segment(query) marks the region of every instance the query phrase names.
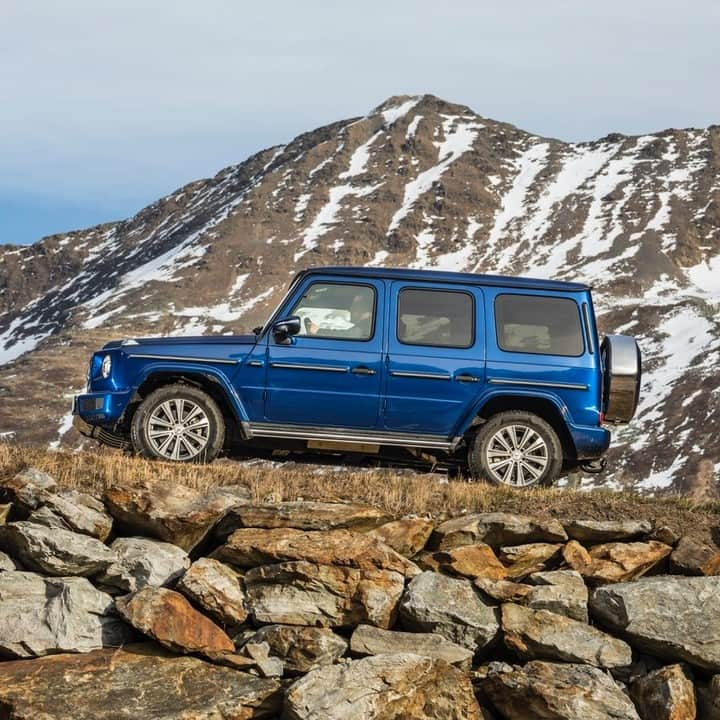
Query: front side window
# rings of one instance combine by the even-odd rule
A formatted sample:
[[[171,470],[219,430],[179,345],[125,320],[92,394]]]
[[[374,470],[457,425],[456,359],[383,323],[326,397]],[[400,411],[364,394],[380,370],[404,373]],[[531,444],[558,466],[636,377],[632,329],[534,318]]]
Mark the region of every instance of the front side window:
[[[398,301],[398,312],[397,333],[399,341],[404,344],[462,348],[471,347],[474,343],[474,306],[472,296],[466,292],[416,289],[405,289],[400,291]]]
[[[299,316],[301,320],[301,330],[298,336],[324,338],[358,340],[368,340],[373,336],[375,308],[375,290],[372,286],[329,283],[315,283],[309,286],[290,314]]]
[[[506,294],[498,296],[495,301],[495,319],[498,345],[502,350],[510,352],[567,356],[579,356],[583,354],[584,346],[578,305],[572,299],[540,296]]]

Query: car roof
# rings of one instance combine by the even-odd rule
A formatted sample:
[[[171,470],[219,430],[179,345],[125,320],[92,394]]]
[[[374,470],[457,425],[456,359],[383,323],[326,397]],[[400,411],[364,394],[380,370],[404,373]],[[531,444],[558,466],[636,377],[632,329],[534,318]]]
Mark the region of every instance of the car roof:
[[[528,289],[573,292],[577,292],[589,290],[590,286],[580,283],[532,278],[443,271],[397,268],[385,268],[342,266],[309,267],[303,274],[313,274],[344,275],[352,277],[369,278],[383,278],[395,280],[410,280],[431,282],[454,283]]]

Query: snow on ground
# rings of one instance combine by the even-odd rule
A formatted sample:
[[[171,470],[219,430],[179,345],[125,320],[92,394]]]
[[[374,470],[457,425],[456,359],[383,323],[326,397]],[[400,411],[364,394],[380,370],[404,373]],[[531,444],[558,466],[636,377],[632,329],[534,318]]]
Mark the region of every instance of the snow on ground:
[[[413,180],[407,183],[405,187],[403,203],[394,215],[387,230],[388,234],[392,233],[409,213],[417,200],[431,189],[433,184],[437,181],[454,161],[467,151],[471,149],[479,130],[484,126],[473,120],[466,120],[455,117],[446,117],[443,123],[444,139],[440,142],[435,143],[438,148],[438,164],[421,173]]]
[[[52,329],[35,334],[27,336],[19,340],[15,338],[17,331],[21,330],[26,319],[22,317],[15,319],[10,325],[7,330],[0,335],[0,367],[15,360],[24,354],[33,350],[46,338],[52,334]]]
[[[409,112],[417,105],[421,98],[419,97],[414,97],[397,106],[385,109],[386,110],[381,111],[386,125],[390,126],[406,115]]]
[[[382,129],[378,131],[356,149],[351,157],[348,169],[338,175],[339,179],[346,179],[366,172],[367,163],[370,157],[370,147],[374,144],[377,139],[385,134],[385,130]]]

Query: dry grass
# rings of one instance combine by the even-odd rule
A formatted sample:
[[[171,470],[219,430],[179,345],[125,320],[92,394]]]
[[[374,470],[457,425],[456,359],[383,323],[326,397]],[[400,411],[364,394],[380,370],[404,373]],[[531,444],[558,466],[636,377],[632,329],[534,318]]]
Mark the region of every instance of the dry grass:
[[[242,462],[222,461],[209,465],[183,465],[147,461],[110,450],[91,452],[50,452],[38,448],[0,443],[0,481],[29,466],[36,467],[49,473],[63,486],[80,488],[98,493],[111,484],[129,485],[146,479],[158,479],[203,490],[216,486],[239,483],[249,487],[256,501],[274,501],[299,499],[340,500],[370,504],[384,509],[395,515],[414,513],[441,518],[468,512],[502,511],[523,513],[541,517],[612,519],[648,519],[686,533],[691,529],[706,532],[720,524],[720,508],[717,504],[695,505],[680,496],[656,499],[606,491],[583,492],[555,489],[515,490],[456,480],[448,480],[441,475],[391,469],[343,468],[296,463]]]

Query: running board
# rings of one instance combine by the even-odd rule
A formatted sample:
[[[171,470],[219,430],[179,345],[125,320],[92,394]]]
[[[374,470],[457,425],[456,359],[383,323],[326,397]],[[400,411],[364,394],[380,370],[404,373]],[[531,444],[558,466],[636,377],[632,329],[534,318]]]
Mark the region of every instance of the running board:
[[[311,441],[320,440],[352,444],[367,443],[390,446],[413,447],[439,449],[451,451],[455,449],[460,442],[461,436],[448,441],[446,436],[434,435],[407,435],[389,432],[356,430],[352,432],[339,429],[269,424],[263,423],[250,423],[249,428],[251,437],[258,437],[294,439]]]

